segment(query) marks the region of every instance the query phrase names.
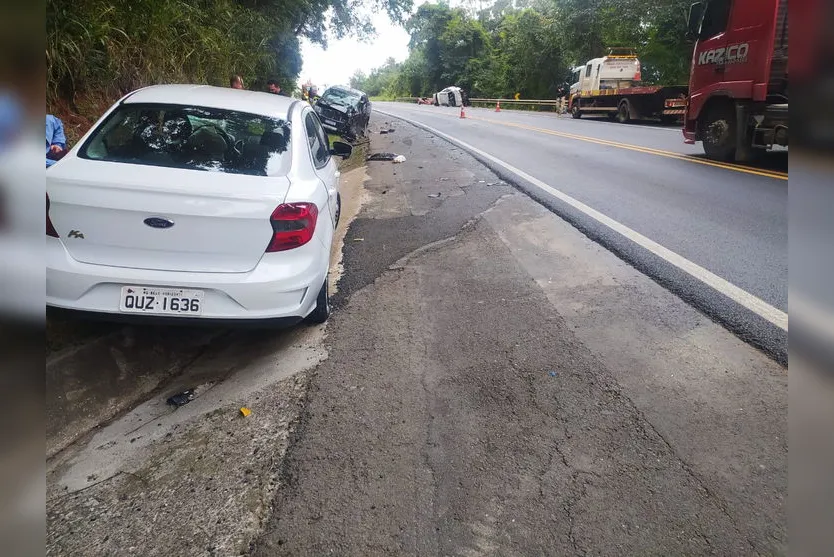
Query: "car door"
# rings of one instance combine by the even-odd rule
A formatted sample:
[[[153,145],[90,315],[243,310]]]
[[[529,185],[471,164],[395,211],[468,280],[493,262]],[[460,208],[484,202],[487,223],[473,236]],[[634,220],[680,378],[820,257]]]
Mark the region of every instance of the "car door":
[[[316,174],[323,184],[327,191],[331,219],[335,227],[338,209],[338,187],[340,175],[335,161],[331,155],[329,140],[317,116],[313,110],[308,109],[303,116],[306,134],[309,148]]]

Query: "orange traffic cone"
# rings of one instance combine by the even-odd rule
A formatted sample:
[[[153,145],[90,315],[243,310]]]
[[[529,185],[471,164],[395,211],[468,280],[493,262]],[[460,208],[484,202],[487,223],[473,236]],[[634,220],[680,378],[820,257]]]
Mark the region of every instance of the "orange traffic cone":
[[[461,105],[460,114],[459,118],[461,119],[465,119],[466,117],[465,113],[465,109],[463,105]]]
[[[495,112],[501,112],[500,101],[499,99],[496,104]]]

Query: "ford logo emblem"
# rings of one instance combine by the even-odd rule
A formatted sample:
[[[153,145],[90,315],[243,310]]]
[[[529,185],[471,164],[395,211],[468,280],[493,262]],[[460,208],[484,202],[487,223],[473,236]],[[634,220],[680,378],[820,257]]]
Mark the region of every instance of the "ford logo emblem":
[[[166,218],[160,217],[149,217],[144,220],[144,223],[148,226],[154,228],[163,229],[172,227],[175,223],[171,220]]]

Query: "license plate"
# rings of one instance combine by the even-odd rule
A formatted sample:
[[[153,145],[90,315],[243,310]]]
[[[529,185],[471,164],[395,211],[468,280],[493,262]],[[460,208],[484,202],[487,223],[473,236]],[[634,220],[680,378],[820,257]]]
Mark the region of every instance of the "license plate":
[[[168,315],[185,315],[192,316],[201,314],[204,295],[204,291],[200,290],[155,287],[123,286],[121,290],[120,312]]]

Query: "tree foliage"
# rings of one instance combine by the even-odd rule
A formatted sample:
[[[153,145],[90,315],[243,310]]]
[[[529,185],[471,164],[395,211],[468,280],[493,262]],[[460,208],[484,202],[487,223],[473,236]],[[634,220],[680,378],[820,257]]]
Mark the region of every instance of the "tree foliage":
[[[262,86],[268,77],[275,77],[287,88],[292,88],[301,69],[299,36],[325,46],[329,35],[365,39],[374,35],[369,14],[382,10],[399,23],[411,10],[413,0],[78,0],[71,2],[47,0],[47,20],[48,106],[61,102],[74,104],[77,97],[92,93],[113,100],[122,94],[144,85],[169,82],[188,82],[227,85],[230,75],[240,74],[247,86]]]
[[[366,76],[355,76],[353,84],[374,96],[427,96],[449,85],[458,85],[469,91],[471,96],[506,97],[519,93],[523,98],[555,98],[568,83],[571,68],[592,58],[604,55],[610,47],[635,47],[642,63],[644,82],[665,84],[678,84],[687,82],[691,45],[685,41],[686,19],[690,0],[497,0],[485,7],[484,3],[470,0],[464,8],[452,8],[446,3],[421,5],[404,25],[411,36],[408,59],[399,64],[391,60]]]

